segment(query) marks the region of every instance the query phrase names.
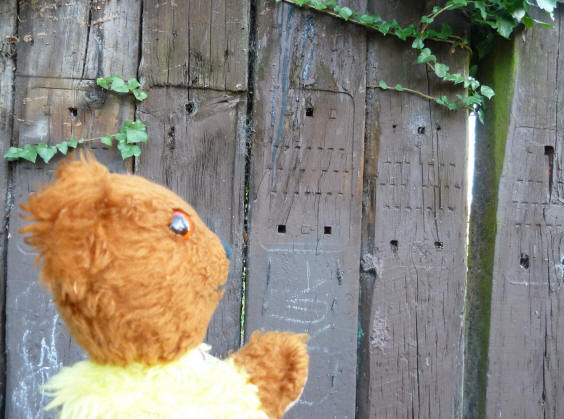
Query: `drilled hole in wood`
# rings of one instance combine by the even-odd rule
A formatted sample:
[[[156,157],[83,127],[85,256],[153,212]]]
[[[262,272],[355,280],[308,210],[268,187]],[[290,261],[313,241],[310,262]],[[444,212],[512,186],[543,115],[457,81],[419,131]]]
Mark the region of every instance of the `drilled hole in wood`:
[[[278,233],[284,234],[285,232],[286,234],[286,225],[278,225]]]
[[[527,254],[521,253],[520,260],[520,266],[525,269],[528,269],[529,267],[529,257]]]
[[[420,126],[419,128],[418,126],[417,133],[420,134],[425,134],[425,128],[424,126]]]
[[[324,226],[324,234],[327,235],[331,235],[332,233],[332,227],[330,226]]]
[[[554,152],[554,147],[552,146],[545,146],[544,149],[544,155],[551,156],[553,156]]]
[[[73,119],[77,117],[78,111],[76,107],[71,107],[69,108],[68,108],[71,118]]]
[[[391,249],[393,253],[397,252],[398,248],[398,240],[391,240],[390,243]]]
[[[443,248],[443,243],[440,241],[435,241],[434,244],[435,248],[439,250]]]
[[[393,124],[392,127],[394,129],[396,129],[397,125],[395,124]]]
[[[441,130],[441,126],[439,125],[437,125],[436,130],[436,131],[440,131]]]
[[[310,106],[306,108],[306,116],[309,117],[313,117],[314,113],[314,108]]]
[[[185,109],[188,114],[191,115],[196,111],[196,104],[192,101],[189,102],[185,104]]]

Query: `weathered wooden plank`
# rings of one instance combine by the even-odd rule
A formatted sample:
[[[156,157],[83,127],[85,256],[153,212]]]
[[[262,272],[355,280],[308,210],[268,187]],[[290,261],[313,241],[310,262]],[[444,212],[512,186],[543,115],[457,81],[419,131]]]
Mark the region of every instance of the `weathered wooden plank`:
[[[12,200],[11,192],[8,188],[10,171],[8,163],[2,157],[9,147],[12,139],[13,117],[13,89],[15,65],[16,19],[17,6],[16,0],[0,2],[0,159],[0,202],[0,328],[1,332],[0,338],[0,412],[4,411],[6,392],[5,374],[6,370],[6,353],[4,329],[5,325],[5,309],[6,263],[8,236],[8,226]]]
[[[209,326],[207,340],[212,346],[215,354],[222,356],[239,347],[241,331],[241,281],[243,250],[243,234],[246,142],[246,92],[235,93],[246,89],[247,79],[249,2],[243,0],[171,2],[151,1],[144,1],[142,65],[140,71],[144,85],[148,86],[149,99],[139,109],[139,115],[148,125],[151,146],[141,158],[136,168],[138,173],[170,187],[190,202],[208,224],[233,250],[230,273],[224,296]]]
[[[375,89],[367,93],[367,133],[365,158],[362,263],[361,354],[359,377],[359,417],[382,418],[453,418],[460,414],[462,365],[462,320],[466,267],[465,263],[466,199],[466,116],[464,112],[449,112],[433,103],[419,97]],[[367,76],[368,84],[377,84],[380,79],[392,85],[397,83],[437,96],[457,93],[452,87],[436,82],[423,66],[415,64],[416,54],[406,43],[374,35],[369,38]],[[376,12],[388,19],[401,16],[403,26],[418,21],[425,11],[425,3],[415,1],[397,2],[375,1],[370,4]],[[461,52],[451,55],[448,48],[434,45],[439,61],[448,64],[453,71],[467,72],[467,55]]]
[[[150,0],[144,2],[143,62],[141,73],[147,85],[196,87],[201,88],[209,88],[222,91],[245,91],[247,84],[247,74],[249,2],[242,0],[217,0],[163,1]]]
[[[243,238],[244,184],[246,148],[245,143],[246,94],[228,94],[209,90],[165,87],[150,89],[148,98],[138,110],[138,115],[148,126],[148,133],[151,144],[135,165],[137,172],[154,181],[162,183],[183,197],[193,206],[204,221],[221,239],[232,247],[233,253],[230,265],[230,274],[223,297],[210,324],[206,341],[211,344],[215,354],[225,357],[230,350],[236,350],[240,343],[241,285]]]
[[[361,170],[364,130],[365,70],[366,43],[363,31],[329,17],[273,1],[258,1],[257,6],[257,54],[255,66],[253,117],[255,132],[252,144],[252,164],[250,184],[249,250],[245,332],[247,337],[256,329],[275,329],[309,333],[310,368],[308,382],[300,400],[287,417],[323,417],[354,418],[355,412],[358,283],[358,267],[360,242]],[[364,1],[350,2],[350,6],[363,11]]]
[[[496,177],[500,183],[489,184],[497,193],[496,217],[489,217],[490,225],[495,228],[495,248],[489,269],[493,274],[491,297],[491,320],[485,412],[485,417],[534,417],[559,418],[564,415],[564,389],[561,378],[562,340],[564,333],[563,311],[564,295],[560,295],[564,270],[563,247],[564,230],[563,179],[562,166],[564,121],[561,106],[564,89],[562,45],[564,8],[559,6],[553,28],[536,27],[517,36],[507,48],[510,53],[501,55],[507,64],[488,69],[491,78],[506,90],[498,92],[485,128],[479,131],[478,139],[495,151]]]
[[[45,1],[20,3],[18,32],[20,39],[17,49],[18,69],[16,73],[14,143],[19,146],[42,141],[53,144],[74,136],[90,138],[118,131],[123,120],[134,118],[134,108],[131,98],[106,94],[96,87],[93,80],[80,80],[86,73],[86,63],[97,62],[96,75],[119,68],[133,75],[138,56],[122,56],[121,63],[131,59],[132,65],[119,64],[120,60],[104,65],[104,44],[98,41],[97,48],[87,48],[87,40],[94,36],[94,29],[106,39],[114,38],[104,25],[88,25],[89,8],[94,8],[96,13],[103,13],[105,5],[86,1],[57,4]],[[33,267],[34,258],[17,233],[23,222],[12,214],[9,231],[11,236],[8,247],[8,271],[6,315],[6,341],[8,362],[6,416],[32,418],[45,416],[41,409],[45,401],[38,391],[40,386],[64,364],[70,364],[83,356],[82,351],[73,343],[48,296],[38,283],[38,273]],[[14,164],[14,178],[13,199],[16,206],[25,201],[29,192],[37,185],[50,180],[57,164],[18,162]],[[115,150],[103,150],[105,146],[98,145],[92,147],[100,160],[108,165],[110,169],[124,171],[126,167]],[[137,1],[121,2],[132,11],[139,8]],[[128,30],[138,34],[139,23]],[[121,26],[117,17],[112,30]],[[124,42],[130,42],[130,37],[122,37]]]

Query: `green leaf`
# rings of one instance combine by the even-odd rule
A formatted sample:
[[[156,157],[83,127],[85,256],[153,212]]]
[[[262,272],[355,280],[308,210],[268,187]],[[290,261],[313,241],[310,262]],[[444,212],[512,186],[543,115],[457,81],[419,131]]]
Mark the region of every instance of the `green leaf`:
[[[467,6],[467,0],[450,0],[445,3],[445,7],[449,6],[453,6],[448,8],[450,9],[448,10],[453,10],[460,7]]]
[[[23,150],[20,152],[19,157],[34,163],[36,162],[37,153],[38,154],[35,146],[28,144],[26,145],[25,145]]]
[[[477,114],[480,122],[483,124],[485,119],[485,113],[483,109],[481,108],[480,107],[477,111]]]
[[[452,111],[455,111],[459,109],[459,105],[455,102],[450,102],[447,104],[447,108]]]
[[[382,20],[380,16],[376,14],[371,15],[367,14],[364,14],[357,19],[362,23],[369,25],[374,25],[379,23],[383,21]]]
[[[335,12],[341,16],[344,20],[348,21],[353,12],[350,8],[345,6],[346,7],[335,6],[334,9]]]
[[[80,138],[78,141],[79,144],[81,144],[87,141],[86,140],[85,138]]]
[[[412,44],[412,48],[417,49],[422,49],[424,48],[424,44],[422,39],[418,37],[418,38],[415,39]]]
[[[429,48],[424,48],[418,56],[417,59],[417,63],[419,64],[426,63],[431,61],[436,63],[436,59],[435,55],[431,54],[431,52]]]
[[[110,90],[120,93],[125,93],[129,92],[129,90],[127,86],[123,80],[119,77],[115,77],[111,84]]]
[[[497,26],[497,30],[500,35],[505,38],[509,38],[514,29],[517,25],[517,22],[510,20],[502,18],[498,16],[496,19]]]
[[[138,89],[136,89],[132,91],[132,92],[137,100],[140,101],[142,101],[146,99],[148,95],[145,92]]]
[[[449,102],[447,97],[445,96],[441,96],[441,97],[436,99],[436,102],[441,105],[446,106],[447,106]]]
[[[552,24],[542,21],[541,21],[537,19],[533,19],[535,23],[536,23],[546,28],[551,28],[552,26]]]
[[[64,155],[66,155],[68,151],[68,147],[69,143],[65,141],[62,142],[56,145],[56,148]]]
[[[103,78],[97,78],[96,81],[98,86],[99,86],[105,89],[108,89],[110,84],[107,79]]]
[[[536,0],[538,6],[552,15],[553,10],[556,8],[556,0]]]
[[[485,96],[489,99],[491,99],[495,94],[494,90],[488,86],[484,85],[482,85],[480,89],[480,93]]]
[[[449,66],[440,63],[436,63],[435,68],[435,74],[440,78],[444,78],[447,74],[449,70]]]
[[[139,87],[140,87],[140,83],[134,78],[130,78],[128,81],[128,82],[127,86],[129,90],[133,90]]]
[[[514,11],[513,10],[512,16],[517,22],[521,22],[521,21],[527,12],[523,9],[518,9]]]
[[[400,84],[396,84],[394,87],[394,89],[401,92],[402,91],[404,91],[404,89],[402,85]]]
[[[381,80],[379,82],[379,87],[385,90],[389,88],[389,87],[385,81]]]
[[[4,154],[4,158],[8,160],[9,161],[14,161],[19,159],[23,150],[23,149],[15,147],[10,147],[6,153]]]
[[[48,145],[44,142],[40,142],[36,147],[37,154],[43,159],[45,163],[48,163],[51,159],[57,152],[57,147]]]
[[[106,134],[100,140],[101,143],[107,145],[111,147],[112,145],[112,140],[111,136],[112,135]]]
[[[323,10],[327,9],[327,5],[325,2],[316,0],[311,0],[311,5],[318,10]]]
[[[132,143],[147,142],[146,126],[139,120],[136,121],[126,121],[123,123],[121,131],[126,134],[126,139],[127,143],[131,144]]]
[[[524,16],[523,19],[523,24],[524,24],[526,28],[532,28],[534,25],[534,20],[530,17],[528,16]]]
[[[486,19],[488,15],[487,13],[486,6],[484,1],[475,1],[474,6],[480,11],[482,19]]]
[[[377,29],[384,35],[388,35],[387,34],[392,26],[393,25],[389,22],[384,21],[377,25]]]
[[[394,33],[398,38],[405,41],[407,37],[412,36],[416,33],[416,29],[414,25],[409,25],[409,26],[403,29],[397,29]]]
[[[120,142],[117,147],[118,149],[121,153],[122,159],[126,160],[125,159],[133,156],[137,156],[138,157],[141,153],[141,149],[139,146],[135,145],[131,145],[124,142]]]
[[[427,16],[423,16],[420,21],[422,22],[420,23],[428,24],[432,23],[434,20],[434,18]]]
[[[73,147],[71,148],[76,148],[78,143],[77,139],[73,137],[74,138],[71,138],[68,142],[68,146]]]
[[[115,134],[114,137],[118,142],[125,142],[127,138],[125,133],[120,133],[122,132]]]
[[[293,0],[293,4],[294,3],[299,6],[303,6],[306,2],[306,0]]]

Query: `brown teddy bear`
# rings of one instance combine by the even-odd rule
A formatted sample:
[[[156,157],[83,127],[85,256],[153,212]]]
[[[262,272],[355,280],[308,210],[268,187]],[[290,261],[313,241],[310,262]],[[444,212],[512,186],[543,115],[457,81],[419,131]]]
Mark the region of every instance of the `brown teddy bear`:
[[[209,347],[203,343],[208,323],[223,293],[221,287],[227,279],[228,260],[220,240],[205,225],[191,206],[171,191],[138,176],[113,174],[89,156],[63,163],[53,183],[30,195],[27,203],[22,206],[32,223],[22,229],[27,243],[35,248],[42,263],[40,280],[49,290],[74,339],[86,350],[91,359],[64,368],[44,386],[43,391],[54,398],[46,409],[57,408],[61,418],[279,418],[300,396],[306,381],[308,368],[307,335],[276,332],[255,332],[247,345],[222,362],[208,354]]]

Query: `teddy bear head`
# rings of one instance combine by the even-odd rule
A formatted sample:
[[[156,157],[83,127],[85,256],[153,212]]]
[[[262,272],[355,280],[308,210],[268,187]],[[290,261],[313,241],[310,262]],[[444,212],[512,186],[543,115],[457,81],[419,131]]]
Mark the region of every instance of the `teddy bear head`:
[[[53,293],[53,298],[73,337],[96,363],[124,365],[134,362],[150,365],[176,360],[203,341],[209,321],[223,293],[221,289],[227,278],[228,262],[224,248],[215,234],[208,229],[191,206],[170,190],[135,175],[111,174],[90,155],[79,160],[64,162],[56,174],[55,181],[30,196],[28,202],[22,205],[32,223],[23,228],[26,243],[34,247],[41,262],[41,282]]]

